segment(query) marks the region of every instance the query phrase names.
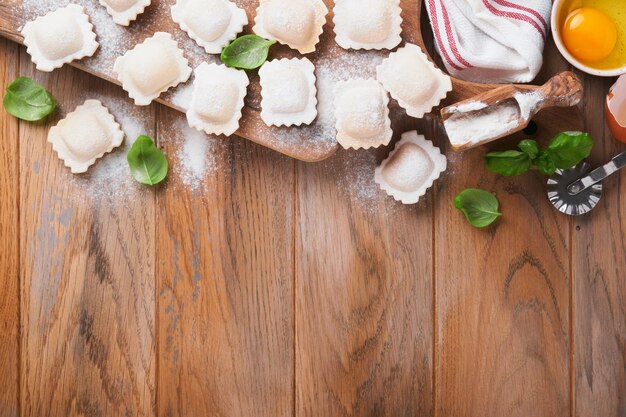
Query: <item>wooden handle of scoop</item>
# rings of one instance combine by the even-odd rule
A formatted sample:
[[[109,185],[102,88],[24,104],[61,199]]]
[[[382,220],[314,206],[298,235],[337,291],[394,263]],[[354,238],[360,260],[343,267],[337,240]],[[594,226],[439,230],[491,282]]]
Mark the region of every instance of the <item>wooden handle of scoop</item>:
[[[560,73],[553,77],[541,87],[532,87],[528,89],[520,86],[519,88],[527,91],[533,90],[542,95],[545,99],[539,103],[538,110],[550,107],[570,107],[576,105],[582,100],[583,94],[583,86],[581,82],[575,74],[569,71],[565,71]]]

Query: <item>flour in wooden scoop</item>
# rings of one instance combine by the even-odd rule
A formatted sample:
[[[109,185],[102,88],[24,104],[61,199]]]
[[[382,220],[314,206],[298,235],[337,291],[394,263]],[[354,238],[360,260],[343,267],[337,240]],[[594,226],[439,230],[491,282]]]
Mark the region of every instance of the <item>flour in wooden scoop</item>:
[[[468,149],[503,137],[525,126],[544,98],[540,93],[532,92],[516,92],[512,98],[503,100],[490,106],[482,102],[470,102],[455,106],[451,106],[447,110],[452,115],[443,122],[451,144],[457,149]]]

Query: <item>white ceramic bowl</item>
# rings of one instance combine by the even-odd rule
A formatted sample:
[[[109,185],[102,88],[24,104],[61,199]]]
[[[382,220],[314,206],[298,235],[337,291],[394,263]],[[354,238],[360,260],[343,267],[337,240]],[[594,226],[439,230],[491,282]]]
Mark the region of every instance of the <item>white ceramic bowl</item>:
[[[582,63],[569,53],[562,40],[560,32],[561,28],[559,24],[559,15],[563,4],[565,0],[554,0],[551,15],[551,28],[553,37],[556,45],[560,52],[567,61],[577,68],[586,73],[597,76],[608,77],[618,76],[626,73],[626,66],[620,68],[607,70],[600,70],[589,67]]]

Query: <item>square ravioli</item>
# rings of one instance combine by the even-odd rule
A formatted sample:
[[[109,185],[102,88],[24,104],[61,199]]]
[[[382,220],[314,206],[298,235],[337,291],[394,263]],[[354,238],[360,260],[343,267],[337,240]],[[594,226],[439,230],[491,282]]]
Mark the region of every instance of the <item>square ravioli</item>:
[[[403,134],[401,139],[390,154],[375,171],[375,182],[389,195],[405,204],[416,204],[433,183],[447,167],[446,157],[429,141],[415,131],[411,131]]]
[[[258,8],[253,31],[258,35],[268,39],[277,41],[299,51],[303,55],[314,51],[325,26],[328,9],[322,0],[261,0]]]
[[[295,58],[291,59],[283,58],[284,59],[270,61],[263,65],[259,71],[262,101],[261,119],[269,126],[298,126],[312,123],[317,116],[317,94],[315,68],[311,61],[306,58]]]
[[[239,127],[239,121],[242,115],[242,110],[249,80],[245,72],[223,65],[203,63],[196,68],[191,102],[186,115],[190,126],[198,130],[204,131],[208,134],[224,135],[229,136],[236,132]]]
[[[337,134],[337,140],[343,148],[365,149],[387,145],[393,136],[391,125],[388,94],[375,79],[354,79],[346,81],[341,81],[336,84],[334,92],[335,96],[335,111]]]
[[[400,0],[336,0],[334,8],[334,28],[337,44],[345,49],[393,49],[401,43],[402,22]]]
[[[152,37],[137,45],[115,61],[114,70],[123,87],[135,101],[135,105],[148,105],[168,89],[188,80],[193,70],[188,66],[188,60],[184,57],[183,52],[172,38],[171,34],[163,32],[157,32]]]
[[[99,47],[92,25],[82,6],[72,4],[56,10],[27,23],[21,31],[27,50],[38,70],[48,72],[61,67],[67,63],[87,57],[92,56]]]
[[[106,8],[108,13],[112,16],[114,22],[123,26],[128,26],[130,22],[136,20],[138,16],[144,12],[145,8],[151,4],[151,0],[99,0],[100,4]]]
[[[68,115],[49,131],[48,140],[66,166],[70,168],[72,173],[84,173],[100,158],[122,144],[124,138],[124,134],[119,125],[106,107],[96,100],[88,100]]]
[[[176,4],[172,6],[171,11],[172,19],[194,40],[210,54],[219,54],[226,45],[233,41],[248,23],[246,11],[237,7],[233,2],[226,0],[177,0]]]
[[[407,45],[393,53],[377,67],[377,78],[393,98],[397,100],[400,106],[405,109],[408,115],[417,118],[422,118],[424,114],[429,112],[443,100],[452,89],[451,79],[434,65],[423,52],[419,46],[412,44]]]

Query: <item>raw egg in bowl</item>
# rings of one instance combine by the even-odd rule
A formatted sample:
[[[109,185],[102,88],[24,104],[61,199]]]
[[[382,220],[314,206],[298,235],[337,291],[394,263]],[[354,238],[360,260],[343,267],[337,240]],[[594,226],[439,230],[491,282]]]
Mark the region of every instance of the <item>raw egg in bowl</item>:
[[[553,6],[551,22],[554,40],[560,52],[570,63],[583,71],[593,75],[604,76],[614,76],[626,73],[626,0],[555,0]]]

